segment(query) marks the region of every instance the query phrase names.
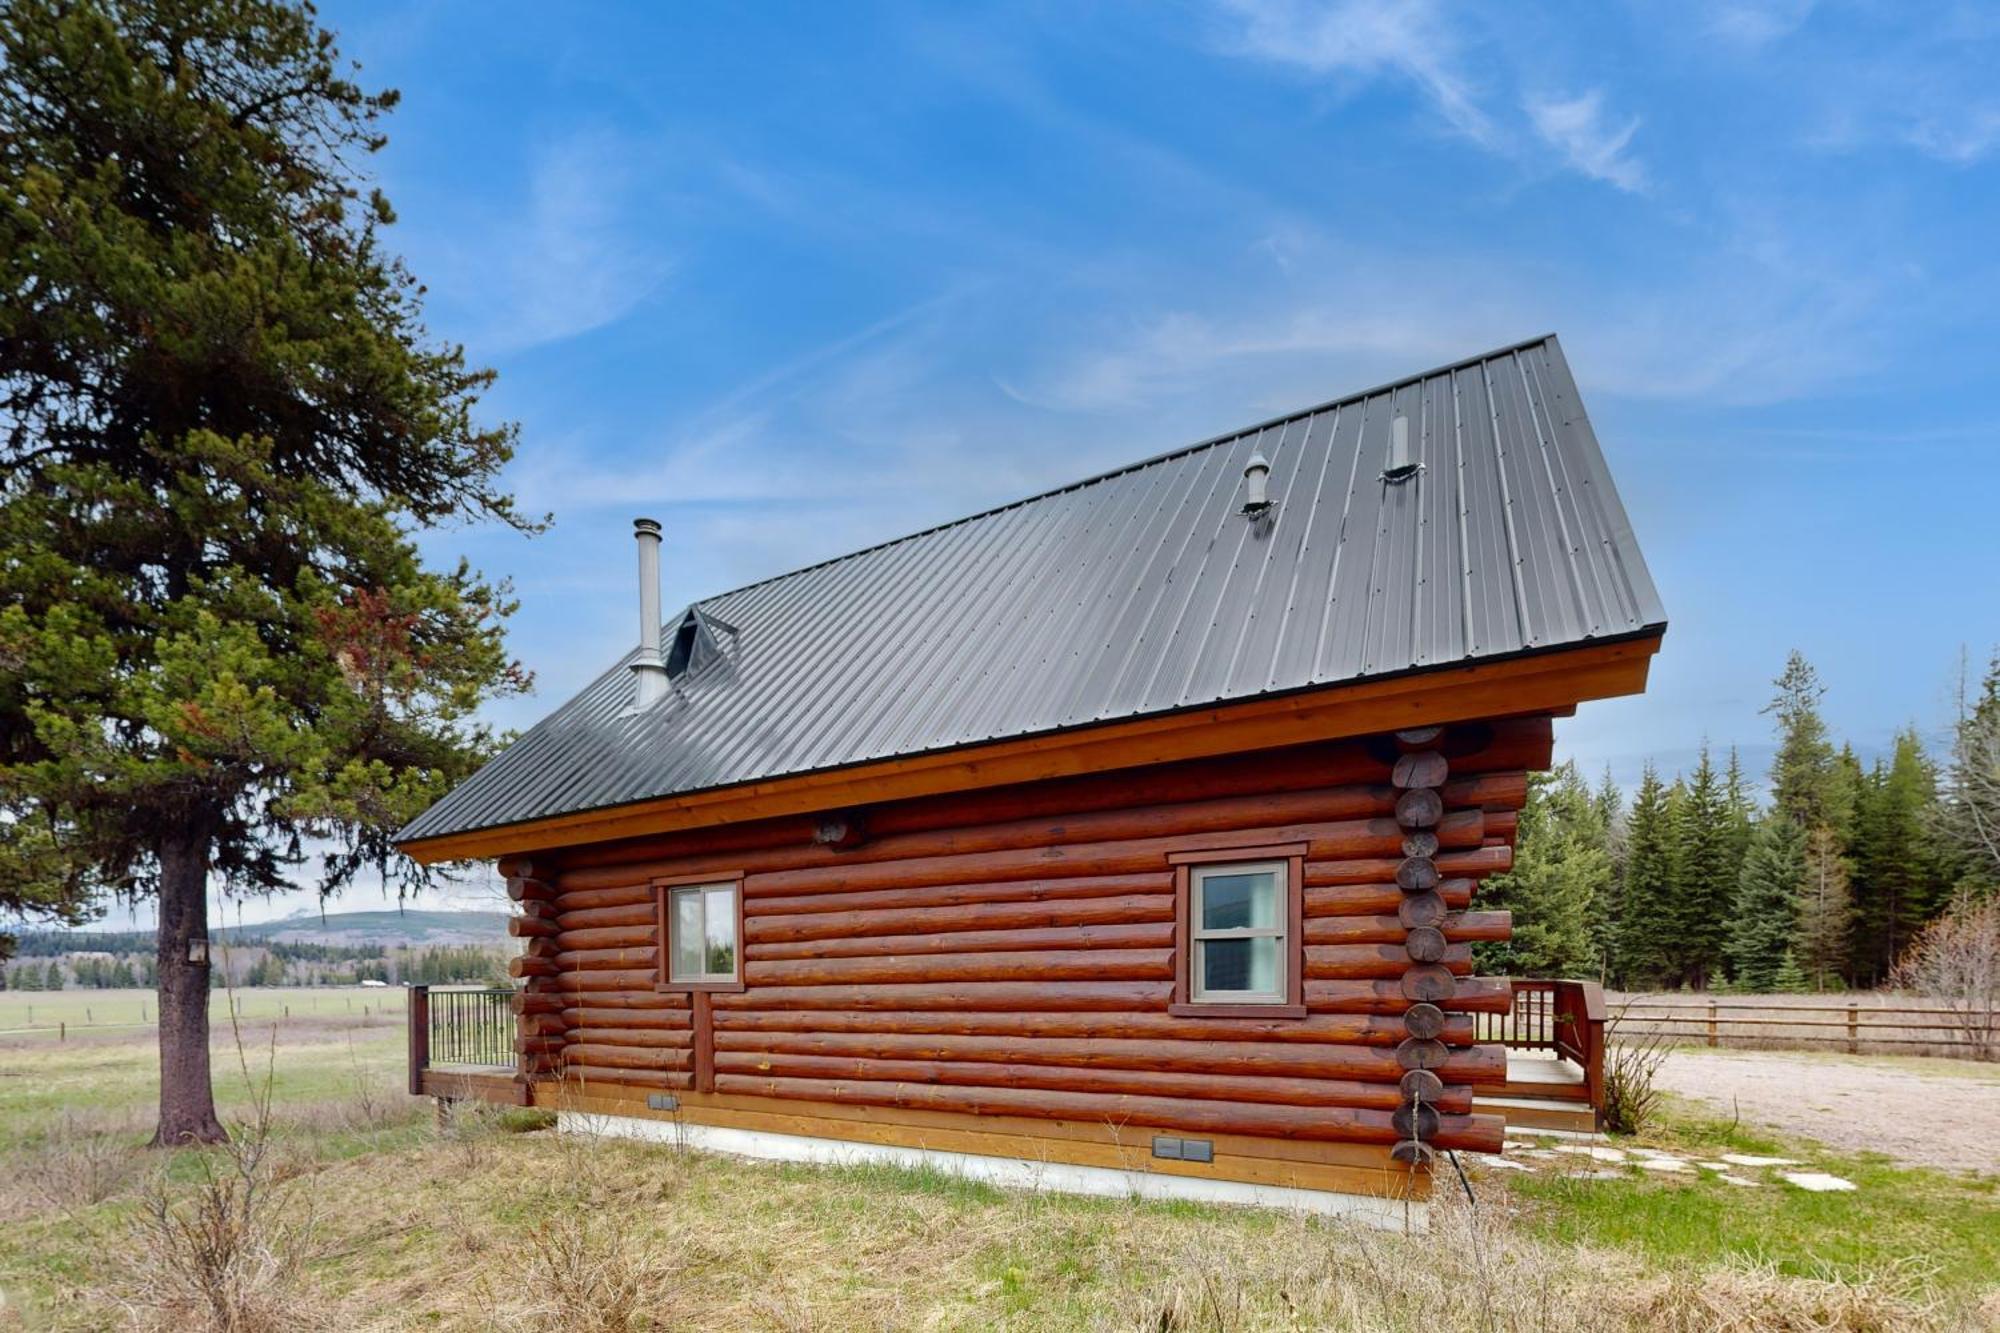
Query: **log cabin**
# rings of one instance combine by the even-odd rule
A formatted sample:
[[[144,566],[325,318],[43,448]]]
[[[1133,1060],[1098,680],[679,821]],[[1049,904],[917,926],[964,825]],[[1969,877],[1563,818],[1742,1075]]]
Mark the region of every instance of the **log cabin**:
[[[660,614],[658,523],[638,521],[641,643],[399,834],[420,862],[496,860],[519,914],[506,1069],[483,1080],[415,1050],[436,1019],[413,1014],[413,1090],[557,1107],[563,1125],[772,1159],[919,1162],[1038,1187],[1271,1204],[1404,1224],[1420,1214],[1438,1153],[1501,1148],[1504,1122],[1473,1099],[1506,1079],[1506,1051],[1477,1039],[1476,1019],[1511,1006],[1510,982],[1474,975],[1472,944],[1509,938],[1509,916],[1477,906],[1479,881],[1508,869],[1529,773],[1550,764],[1554,722],[1585,702],[1642,691],[1665,617],[1557,339],[1548,335],[1200,442],[1049,492]]]

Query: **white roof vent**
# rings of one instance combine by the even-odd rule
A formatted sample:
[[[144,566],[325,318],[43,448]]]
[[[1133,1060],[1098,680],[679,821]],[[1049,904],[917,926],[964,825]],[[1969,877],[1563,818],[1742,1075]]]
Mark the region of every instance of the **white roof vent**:
[[[1409,437],[1409,424],[1406,416],[1399,414],[1392,419],[1390,449],[1388,465],[1381,474],[1382,480],[1389,483],[1399,483],[1407,480],[1423,470],[1424,465],[1415,459]]]
[[[1254,518],[1263,515],[1269,511],[1272,505],[1267,488],[1271,465],[1260,450],[1253,452],[1244,469],[1245,501],[1239,513]]]

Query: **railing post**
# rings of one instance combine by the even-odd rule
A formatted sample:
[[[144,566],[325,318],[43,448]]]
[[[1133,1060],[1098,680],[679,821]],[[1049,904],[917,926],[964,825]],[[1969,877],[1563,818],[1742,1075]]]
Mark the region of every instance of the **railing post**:
[[[1719,1046],[1718,1020],[1717,1015],[1717,1002],[1711,999],[1707,1003],[1706,1036],[1706,1044],[1711,1048]]]
[[[410,986],[406,1011],[408,1041],[409,1091],[410,1095],[423,1095],[423,1073],[429,1062],[429,986],[419,984]]]
[[[1849,1054],[1858,1054],[1858,1005],[1851,1001],[1847,1006],[1847,1049]]]

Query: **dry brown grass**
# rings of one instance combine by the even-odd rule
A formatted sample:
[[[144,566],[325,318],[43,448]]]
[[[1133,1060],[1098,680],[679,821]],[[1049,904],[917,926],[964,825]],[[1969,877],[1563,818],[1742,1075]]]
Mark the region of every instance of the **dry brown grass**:
[[[1004,1193],[942,1173],[774,1166],[555,1132],[509,1133],[496,1117],[475,1115],[390,1150],[339,1160],[267,1157],[247,1171],[228,1154],[209,1154],[206,1172],[178,1171],[179,1182],[96,1208],[89,1255],[57,1224],[35,1234],[72,1269],[49,1313],[54,1328],[152,1327],[254,1333],[273,1328],[579,1330],[615,1333],[691,1328],[809,1331],[934,1328],[1107,1329],[1213,1333],[1338,1328],[1372,1333],[1545,1330],[1561,1333],[1949,1330],[1987,1326],[2000,1311],[1934,1297],[1922,1273],[1894,1271],[1855,1280],[1794,1277],[1748,1262],[1680,1266],[1534,1238],[1508,1215],[1501,1193],[1473,1208],[1456,1195],[1440,1196],[1429,1235],[1397,1236],[1307,1217]],[[117,1260],[137,1242],[145,1258],[137,1275]]]

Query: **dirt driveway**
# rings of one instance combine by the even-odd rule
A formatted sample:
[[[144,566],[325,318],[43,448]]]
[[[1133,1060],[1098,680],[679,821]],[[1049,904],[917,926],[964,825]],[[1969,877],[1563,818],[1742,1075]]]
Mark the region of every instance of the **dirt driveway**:
[[[1832,1055],[1788,1052],[1679,1050],[1669,1055],[1658,1073],[1659,1085],[1678,1095],[1703,1101],[1725,1113],[1738,1112],[1745,1122],[1811,1138],[1838,1149],[1881,1152],[1902,1161],[1962,1171],[2000,1174],[2000,1066],[1957,1060]]]

